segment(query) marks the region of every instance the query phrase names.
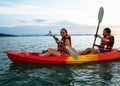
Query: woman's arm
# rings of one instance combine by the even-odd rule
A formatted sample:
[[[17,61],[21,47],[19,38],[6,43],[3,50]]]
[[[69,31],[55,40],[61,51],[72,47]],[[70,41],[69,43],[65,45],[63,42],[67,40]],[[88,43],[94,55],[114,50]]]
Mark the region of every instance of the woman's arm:
[[[70,40],[68,39],[65,40],[65,45],[68,46],[72,46],[70,44]],[[65,47],[64,47],[66,52],[69,52],[69,50]]]
[[[70,46],[72,46],[70,44],[70,40],[68,39],[65,40],[65,45]]]

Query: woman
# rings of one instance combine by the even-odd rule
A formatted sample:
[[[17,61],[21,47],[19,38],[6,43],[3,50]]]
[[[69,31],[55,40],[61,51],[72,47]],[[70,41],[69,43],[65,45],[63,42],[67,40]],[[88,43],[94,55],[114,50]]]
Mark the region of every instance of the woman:
[[[69,55],[68,51],[65,47],[64,44],[68,46],[71,46],[71,38],[68,34],[66,29],[64,28],[63,27],[60,31],[60,33],[61,37],[62,37],[60,41],[58,41],[55,39],[56,42],[58,46],[58,49],[57,50],[50,48],[48,48],[47,52],[43,54],[40,55],[42,56],[51,56],[49,55],[56,56],[65,56]]]

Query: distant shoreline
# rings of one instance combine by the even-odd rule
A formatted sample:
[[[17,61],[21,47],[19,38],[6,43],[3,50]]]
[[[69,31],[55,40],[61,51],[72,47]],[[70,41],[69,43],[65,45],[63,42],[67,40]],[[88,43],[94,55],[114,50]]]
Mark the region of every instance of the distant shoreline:
[[[0,33],[0,37],[17,37],[17,35],[8,34],[2,33]]]
[[[41,36],[49,36],[49,34],[34,34],[22,35],[16,35],[10,34],[0,33],[0,37],[28,37]],[[94,34],[70,34],[70,36],[94,36]],[[59,36],[61,35],[55,34],[55,36]],[[120,35],[118,34],[111,34],[114,35]]]

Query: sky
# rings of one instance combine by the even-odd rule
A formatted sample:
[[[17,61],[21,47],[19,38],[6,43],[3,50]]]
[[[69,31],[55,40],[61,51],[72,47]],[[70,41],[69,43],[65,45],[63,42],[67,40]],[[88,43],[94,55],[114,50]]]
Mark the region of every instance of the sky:
[[[119,6],[120,0],[0,0],[0,27],[9,27],[28,26],[33,26],[46,27],[53,26],[58,28],[62,27],[69,26],[69,28],[73,27],[73,28],[77,27],[78,29],[81,25],[82,27],[87,26],[97,26],[98,22],[98,12],[100,7],[102,6],[104,9],[104,14],[103,19],[101,23],[101,26],[120,26],[120,9],[119,11],[120,5]],[[119,30],[117,27],[117,31]],[[8,29],[4,29],[4,31],[6,30]],[[41,30],[43,30],[42,28]],[[76,30],[78,30],[77,28]],[[87,28],[86,30],[88,30]],[[1,31],[3,31],[2,29]]]

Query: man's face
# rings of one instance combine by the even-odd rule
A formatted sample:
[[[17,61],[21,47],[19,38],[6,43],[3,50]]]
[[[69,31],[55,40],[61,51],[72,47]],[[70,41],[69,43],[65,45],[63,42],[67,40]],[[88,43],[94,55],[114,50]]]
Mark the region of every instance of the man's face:
[[[109,35],[108,34],[106,30],[103,30],[103,36]]]

